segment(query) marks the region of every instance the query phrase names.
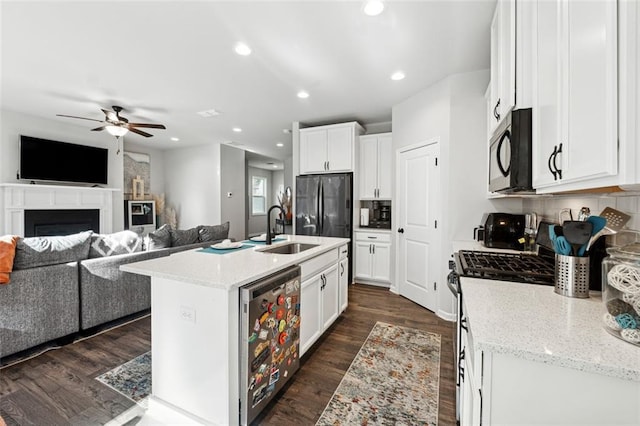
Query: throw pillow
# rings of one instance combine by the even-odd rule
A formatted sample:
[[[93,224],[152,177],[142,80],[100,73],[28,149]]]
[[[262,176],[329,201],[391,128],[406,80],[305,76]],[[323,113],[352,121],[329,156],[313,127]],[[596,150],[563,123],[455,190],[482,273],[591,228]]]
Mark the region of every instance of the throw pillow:
[[[197,243],[198,241],[198,227],[185,230],[177,230],[171,229],[171,246],[174,247],[187,245]]]
[[[117,232],[117,233],[102,235],[104,234],[93,234],[91,238],[91,245],[89,253],[89,258],[93,258],[133,253],[142,251],[142,239],[135,232],[128,230]]]
[[[169,225],[165,224],[153,232],[149,233],[147,237],[146,246],[146,250],[152,250],[170,247],[171,245],[171,238],[170,229]]]
[[[216,225],[212,226],[203,225],[199,226],[199,241],[204,242],[223,240],[228,238],[230,222],[228,221],[220,225]]]
[[[5,284],[10,282],[10,274],[13,269],[13,263],[15,255],[15,249],[19,237],[15,236],[8,235],[0,237],[0,284]]]
[[[14,269],[25,269],[48,265],[72,262],[88,258],[91,239],[92,231],[81,232],[81,233],[64,236],[30,237],[19,239],[16,248],[16,252],[14,262]]]

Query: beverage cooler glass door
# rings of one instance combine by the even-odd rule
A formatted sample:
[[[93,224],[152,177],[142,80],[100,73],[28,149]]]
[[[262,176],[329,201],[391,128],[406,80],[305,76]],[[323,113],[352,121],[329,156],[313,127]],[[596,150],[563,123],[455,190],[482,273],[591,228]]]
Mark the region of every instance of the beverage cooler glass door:
[[[296,196],[295,200],[296,206],[296,234],[301,235],[319,235],[320,199],[320,177],[316,175],[310,175],[306,176],[298,176],[296,179]]]

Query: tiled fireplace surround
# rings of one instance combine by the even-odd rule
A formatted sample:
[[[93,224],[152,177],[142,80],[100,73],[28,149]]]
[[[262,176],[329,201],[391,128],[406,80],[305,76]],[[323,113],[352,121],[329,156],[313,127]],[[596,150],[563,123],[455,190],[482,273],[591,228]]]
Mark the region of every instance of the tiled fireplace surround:
[[[87,187],[4,183],[0,185],[0,235],[7,234],[25,236],[25,225],[24,214],[25,210],[64,210],[95,209],[99,210],[99,225],[101,233],[111,233],[113,229],[113,219],[112,200],[114,191],[118,189]]]

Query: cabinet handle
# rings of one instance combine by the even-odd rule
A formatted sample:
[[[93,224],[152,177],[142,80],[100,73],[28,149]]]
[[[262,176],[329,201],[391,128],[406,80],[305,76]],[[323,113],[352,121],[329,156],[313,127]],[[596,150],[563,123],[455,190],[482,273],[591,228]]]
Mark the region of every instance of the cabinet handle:
[[[399,228],[397,231],[397,232],[402,234],[404,233],[404,229],[403,228]]]
[[[373,254],[375,254],[375,245],[376,244],[372,245],[373,250]]]
[[[340,265],[341,269],[341,271],[340,275],[343,276],[344,274],[344,264],[341,263]]]
[[[497,111],[498,106],[499,108],[500,102],[500,98],[498,99],[493,111],[493,114],[497,121],[501,120],[500,119],[500,115]]]
[[[369,253],[372,254],[372,246],[370,243],[369,248]]]
[[[554,178],[554,180],[557,180],[557,173],[552,167],[552,162],[555,158],[555,156],[557,153],[557,146],[554,146],[553,151],[550,155],[548,159],[548,168],[549,170],[552,174]]]
[[[554,154],[553,163],[554,167],[557,172],[558,176],[558,179],[561,180],[562,178],[562,169],[558,168],[556,164],[556,159],[558,155],[562,153],[562,143],[560,143],[555,155]]]
[[[369,236],[366,238],[373,239],[377,239],[377,237],[375,236]]]

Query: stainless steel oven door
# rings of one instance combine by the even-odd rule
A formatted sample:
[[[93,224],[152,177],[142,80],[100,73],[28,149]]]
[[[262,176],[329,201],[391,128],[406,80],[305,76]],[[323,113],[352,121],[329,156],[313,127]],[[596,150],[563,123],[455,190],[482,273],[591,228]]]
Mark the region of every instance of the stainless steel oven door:
[[[496,132],[490,142],[489,161],[489,191],[494,192],[503,191],[509,189],[511,185],[511,178],[512,168],[511,160],[512,156],[511,137],[511,126],[510,117],[507,117]]]
[[[456,415],[456,420],[460,422],[460,401],[461,382],[463,374],[463,368],[464,356],[462,352],[462,328],[464,319],[463,317],[462,296],[461,292],[459,276],[456,270],[457,268],[455,262],[454,264],[450,264],[452,268],[447,278],[447,284],[450,290],[456,299],[457,306],[456,335],[454,341],[454,357],[456,372],[456,405],[455,409]]]

